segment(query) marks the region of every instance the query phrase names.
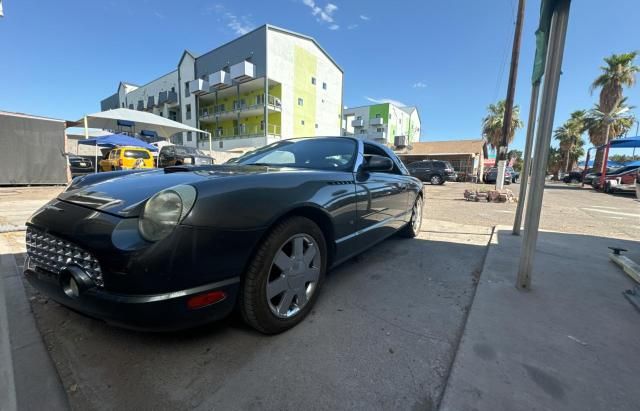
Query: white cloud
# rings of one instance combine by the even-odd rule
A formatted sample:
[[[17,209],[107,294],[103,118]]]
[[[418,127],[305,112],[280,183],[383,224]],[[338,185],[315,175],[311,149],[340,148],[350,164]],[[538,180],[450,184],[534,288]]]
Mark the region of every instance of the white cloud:
[[[310,8],[312,16],[315,16],[317,21],[321,23],[325,23],[329,24],[328,28],[331,30],[335,30],[339,29],[339,25],[334,22],[334,18],[333,16],[336,10],[338,10],[338,6],[332,3],[328,3],[323,7],[319,6],[314,0],[302,0],[302,3]]]
[[[219,19],[222,22],[237,35],[243,35],[249,32],[255,28],[255,24],[250,21],[249,15],[237,15],[232,12],[227,10],[223,4],[215,4],[205,9],[205,13],[208,14],[214,13],[220,16]]]
[[[361,15],[359,16],[362,20],[366,21],[370,20],[370,17],[369,17],[365,15]]]
[[[235,33],[239,35],[243,35],[251,31],[254,27],[253,23],[250,22],[247,17],[243,16],[239,17],[229,12],[225,12],[224,16],[227,21],[227,27],[231,28]]]
[[[402,107],[406,106],[405,104],[397,100],[386,98],[374,98],[366,96],[365,95],[365,99],[369,101],[377,104],[386,103],[390,103],[397,106]]]
[[[359,25],[357,24],[351,24],[347,26],[347,29],[350,30],[356,29]]]
[[[418,81],[411,86],[414,88],[426,88],[427,86],[427,84],[421,81]]]

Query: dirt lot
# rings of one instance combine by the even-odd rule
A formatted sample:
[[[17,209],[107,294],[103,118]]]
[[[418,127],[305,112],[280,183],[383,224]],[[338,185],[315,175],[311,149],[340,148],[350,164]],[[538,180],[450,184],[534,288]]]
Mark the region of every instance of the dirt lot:
[[[561,184],[547,184],[545,189],[540,229],[634,240],[640,239],[640,202],[632,195],[620,194],[616,195],[604,194],[587,187],[572,186]],[[427,199],[425,206],[425,215],[432,219],[471,225],[491,226],[500,225],[513,225],[516,207],[516,203],[504,203],[500,204],[481,202],[468,202],[463,199],[464,189],[487,188],[492,186],[466,183],[448,183],[442,186],[434,186],[426,185]],[[508,188],[518,195],[520,184],[511,184]]]

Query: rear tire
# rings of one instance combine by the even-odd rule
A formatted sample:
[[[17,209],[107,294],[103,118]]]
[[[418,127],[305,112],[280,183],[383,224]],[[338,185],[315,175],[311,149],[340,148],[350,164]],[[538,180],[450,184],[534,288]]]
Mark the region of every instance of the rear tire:
[[[440,185],[444,184],[444,182],[443,178],[439,175],[435,174],[437,175],[432,175],[430,178],[430,183],[433,185]]]
[[[412,213],[411,220],[399,231],[399,235],[406,238],[415,238],[419,234],[422,222],[423,202],[422,196],[418,196],[416,200],[412,209]]]
[[[277,334],[295,326],[304,319],[314,305],[322,285],[327,267],[327,247],[323,233],[313,221],[305,217],[295,216],[278,223],[269,233],[259,246],[249,265],[244,277],[239,296],[239,309],[243,319],[248,325],[265,334]],[[299,253],[297,244],[302,244]],[[314,253],[309,252],[314,247]]]

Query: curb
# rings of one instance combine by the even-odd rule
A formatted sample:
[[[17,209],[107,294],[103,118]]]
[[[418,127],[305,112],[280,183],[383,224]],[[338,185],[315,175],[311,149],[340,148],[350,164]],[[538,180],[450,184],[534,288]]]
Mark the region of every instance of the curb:
[[[16,263],[14,255],[10,252],[6,239],[0,234],[0,409],[9,411],[24,409],[70,410],[65,390],[38,329],[26,295],[21,274]]]

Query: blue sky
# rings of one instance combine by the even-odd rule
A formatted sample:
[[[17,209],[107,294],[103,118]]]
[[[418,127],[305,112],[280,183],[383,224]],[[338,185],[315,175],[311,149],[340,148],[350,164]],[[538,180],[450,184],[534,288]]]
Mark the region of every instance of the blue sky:
[[[142,84],[175,68],[182,51],[187,48],[196,52],[205,52],[259,25],[270,23],[315,37],[345,70],[344,104],[348,106],[362,105],[375,100],[394,100],[419,107],[422,123],[422,140],[477,138],[480,134],[480,124],[487,105],[505,96],[517,0],[389,1],[324,0],[218,1],[121,0],[75,1],[3,0],[5,17],[0,19],[0,109],[71,119],[99,110],[99,100],[115,92],[119,80]],[[555,123],[560,124],[574,109],[591,108],[598,94],[590,95],[589,85],[597,75],[603,57],[613,53],[640,49],[640,3],[636,0],[582,0],[573,1]],[[528,110],[535,29],[537,24],[539,1],[529,0],[526,9],[516,100],[524,119]],[[640,85],[626,92],[631,105],[640,106]],[[524,130],[519,130],[513,147],[523,148]]]

